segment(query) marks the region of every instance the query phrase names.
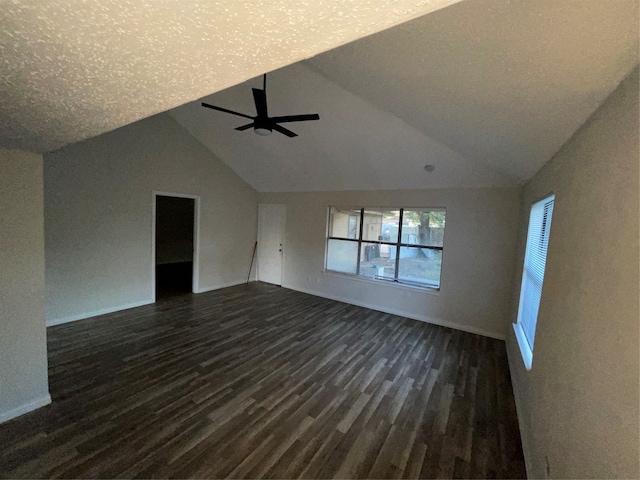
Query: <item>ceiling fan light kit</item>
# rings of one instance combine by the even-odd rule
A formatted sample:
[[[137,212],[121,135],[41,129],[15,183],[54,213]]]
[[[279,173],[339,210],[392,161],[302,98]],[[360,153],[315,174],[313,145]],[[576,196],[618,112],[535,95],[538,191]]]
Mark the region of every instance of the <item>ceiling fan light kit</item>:
[[[255,117],[238,112],[208,104],[203,102],[201,106],[250,119],[251,123],[238,127],[234,130],[242,131],[253,127],[255,133],[261,136],[268,136],[274,130],[289,137],[296,137],[297,134],[279,125],[280,123],[297,122],[319,120],[319,114],[314,114],[292,115],[288,116],[270,117],[268,115],[266,92],[266,74],[263,75],[263,89],[252,88],[256,112]]]
[[[254,131],[257,135],[264,136],[268,136],[272,134],[272,130],[268,128],[260,127],[254,127]]]

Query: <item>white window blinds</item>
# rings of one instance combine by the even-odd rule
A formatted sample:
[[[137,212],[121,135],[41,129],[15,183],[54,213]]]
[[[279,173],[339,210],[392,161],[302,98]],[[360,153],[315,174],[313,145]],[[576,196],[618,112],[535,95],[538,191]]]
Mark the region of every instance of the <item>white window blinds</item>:
[[[553,195],[534,204],[531,208],[522,281],[520,301],[518,316],[518,321],[532,355],[534,344],[535,332],[542,291],[553,208],[555,199]]]

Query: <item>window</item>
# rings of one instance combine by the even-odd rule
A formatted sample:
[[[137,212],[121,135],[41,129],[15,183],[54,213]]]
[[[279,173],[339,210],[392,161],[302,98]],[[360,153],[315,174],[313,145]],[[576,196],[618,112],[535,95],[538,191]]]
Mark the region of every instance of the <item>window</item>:
[[[445,220],[445,209],[415,208],[329,207],[329,216],[326,258],[326,270],[372,279],[422,287],[439,288],[441,269]]]
[[[514,328],[526,368],[530,370],[532,363],[536,326],[542,291],[550,230],[555,196],[551,196],[534,204],[531,209],[528,230],[524,264],[517,322]]]

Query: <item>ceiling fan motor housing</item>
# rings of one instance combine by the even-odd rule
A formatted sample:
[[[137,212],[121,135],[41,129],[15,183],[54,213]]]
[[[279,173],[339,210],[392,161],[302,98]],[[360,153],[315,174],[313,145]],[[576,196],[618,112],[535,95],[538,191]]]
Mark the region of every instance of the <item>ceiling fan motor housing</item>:
[[[272,132],[272,127],[271,123],[268,118],[260,117],[255,117],[254,122],[254,132],[259,135],[264,136],[270,135]]]
[[[319,120],[319,115],[315,114],[293,115],[270,117],[268,115],[266,92],[266,74],[264,74],[264,80],[263,89],[252,88],[253,97],[256,109],[256,117],[224,108],[208,104],[203,102],[201,106],[246,118],[251,119],[252,123],[236,127],[234,130],[243,131],[253,127],[256,134],[263,136],[271,135],[272,131],[274,130],[288,137],[297,137],[297,134],[281,126],[280,123],[295,122],[301,122],[313,120]]]

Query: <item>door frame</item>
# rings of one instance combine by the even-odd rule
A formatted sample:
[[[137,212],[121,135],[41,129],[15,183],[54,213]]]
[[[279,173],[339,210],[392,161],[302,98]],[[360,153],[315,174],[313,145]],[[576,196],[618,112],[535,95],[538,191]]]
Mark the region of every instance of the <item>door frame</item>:
[[[280,282],[279,286],[283,286],[284,276],[284,270],[286,250],[285,242],[286,234],[286,221],[287,223],[286,214],[286,204],[266,203],[258,203],[258,233],[257,237],[258,241],[258,252],[256,252],[256,280],[261,282],[260,275],[260,262],[261,234],[261,216],[260,211],[263,205],[274,205],[283,207],[284,213],[284,225],[281,225],[281,231],[282,249],[281,254],[280,277]]]
[[[153,303],[156,303],[156,212],[157,196],[163,196],[179,198],[188,198],[194,200],[194,236],[193,255],[192,278],[192,293],[199,293],[199,261],[200,239],[200,196],[180,193],[159,191],[152,190],[152,205],[151,252],[151,273],[152,295]]]

